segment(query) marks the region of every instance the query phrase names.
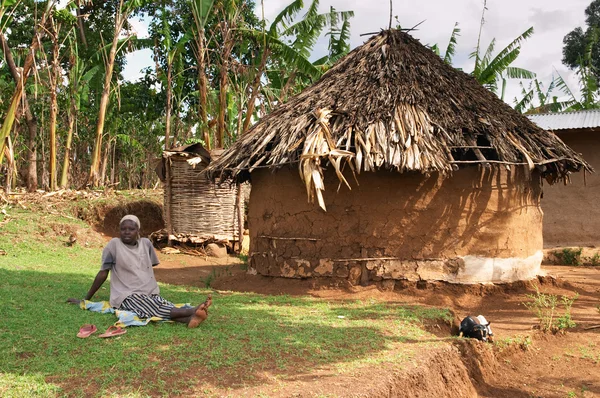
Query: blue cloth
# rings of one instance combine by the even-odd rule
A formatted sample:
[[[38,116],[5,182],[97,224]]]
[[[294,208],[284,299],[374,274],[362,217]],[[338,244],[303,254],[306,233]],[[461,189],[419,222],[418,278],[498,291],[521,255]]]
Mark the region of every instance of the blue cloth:
[[[145,318],[140,318],[134,312],[116,309],[110,306],[109,302],[107,301],[94,302],[86,300],[82,300],[80,304],[80,309],[107,314],[115,314],[118,319],[114,325],[122,328],[130,326],[144,326],[151,322],[173,322],[169,319],[157,317]],[[194,307],[186,303],[187,304],[175,304],[175,308],[192,308]]]

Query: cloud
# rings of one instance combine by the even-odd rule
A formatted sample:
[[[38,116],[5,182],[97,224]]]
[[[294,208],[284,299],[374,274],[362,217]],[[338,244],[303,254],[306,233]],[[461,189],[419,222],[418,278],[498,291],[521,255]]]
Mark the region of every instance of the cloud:
[[[576,14],[573,9],[569,11],[561,10],[548,10],[537,8],[532,8],[528,19],[532,24],[538,33],[541,33],[558,29],[564,29],[573,30],[578,22]]]

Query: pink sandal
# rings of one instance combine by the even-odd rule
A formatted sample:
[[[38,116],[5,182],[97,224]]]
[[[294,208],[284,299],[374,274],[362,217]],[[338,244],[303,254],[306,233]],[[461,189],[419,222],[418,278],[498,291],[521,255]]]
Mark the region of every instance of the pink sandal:
[[[116,326],[112,325],[107,329],[105,333],[99,335],[99,337],[104,338],[112,337],[121,335],[126,333],[126,330]]]
[[[78,332],[77,337],[82,338],[86,338],[97,331],[97,329],[95,325],[90,324],[86,324],[81,327]]]

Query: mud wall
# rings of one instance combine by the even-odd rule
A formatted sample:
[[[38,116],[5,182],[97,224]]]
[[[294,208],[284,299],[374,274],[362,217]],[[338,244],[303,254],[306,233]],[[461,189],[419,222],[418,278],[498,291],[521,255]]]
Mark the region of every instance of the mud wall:
[[[389,172],[365,173],[358,176],[358,186],[349,175],[352,191],[343,186],[336,192],[339,182],[332,170],[325,174],[325,198],[327,212],[308,202],[305,189],[296,169],[283,169],[273,173],[263,170],[253,172],[248,218],[251,242],[250,253],[250,270],[264,275],[294,277],[329,277],[348,278],[352,283],[400,279],[417,280],[442,280],[461,283],[502,282],[531,279],[538,273],[542,255],[542,215],[539,203],[541,189],[539,176],[522,169],[470,167],[455,172],[451,178]]]
[[[571,174],[571,184],[566,186],[559,184],[552,186],[545,184],[543,188],[542,208],[544,212],[543,232],[544,240],[544,247],[571,246],[600,246],[600,178],[598,174],[600,170],[600,131],[574,131],[561,133],[557,135],[569,146],[583,155],[584,159],[596,170],[595,174],[586,173],[585,182],[583,172]]]

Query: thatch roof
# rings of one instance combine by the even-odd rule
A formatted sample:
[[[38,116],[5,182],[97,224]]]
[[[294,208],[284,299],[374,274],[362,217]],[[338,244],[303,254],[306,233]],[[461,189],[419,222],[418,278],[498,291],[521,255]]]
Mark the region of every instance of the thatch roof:
[[[310,200],[315,193],[322,207],[322,168],[328,160],[344,182],[340,169],[347,163],[356,172],[386,169],[402,172],[416,171],[450,173],[459,166],[475,163],[537,166],[550,183],[568,179],[568,174],[583,168],[591,171],[591,167],[577,154],[552,133],[542,129],[514,110],[477,82],[473,77],[446,64],[434,53],[409,35],[398,30],[383,31],[354,50],[335,65],[317,82],[275,109],[257,123],[206,170],[210,178],[233,178],[239,181],[247,180],[251,171],[258,167],[276,168],[291,164],[299,164],[301,178],[305,181]]]

